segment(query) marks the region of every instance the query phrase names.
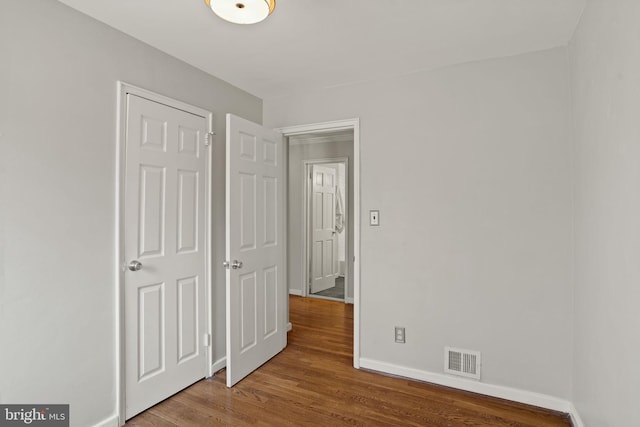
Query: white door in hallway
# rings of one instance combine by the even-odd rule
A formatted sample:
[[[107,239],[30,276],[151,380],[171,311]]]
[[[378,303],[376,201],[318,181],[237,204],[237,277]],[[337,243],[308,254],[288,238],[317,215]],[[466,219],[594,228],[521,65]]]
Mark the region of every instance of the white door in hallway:
[[[286,345],[286,292],[284,250],[284,159],[282,135],[252,122],[227,114],[227,130],[226,235],[227,286],[226,291],[226,340],[227,387],[232,386],[282,350]]]
[[[335,286],[335,281],[339,274],[338,251],[338,241],[335,226],[336,196],[336,169],[320,165],[313,165],[311,176],[312,181],[311,202],[311,264],[310,293],[317,293]]]
[[[206,219],[208,198],[205,194],[209,153],[209,148],[205,146],[208,118],[127,93],[124,235],[125,279],[124,285],[125,349],[125,414],[128,419],[204,377],[207,372],[205,287],[206,283]]]

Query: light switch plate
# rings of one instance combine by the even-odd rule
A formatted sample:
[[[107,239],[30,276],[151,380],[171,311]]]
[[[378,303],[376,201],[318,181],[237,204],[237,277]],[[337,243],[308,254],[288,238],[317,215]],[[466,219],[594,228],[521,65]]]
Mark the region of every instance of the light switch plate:
[[[379,226],[379,211],[377,210],[370,210],[370,226]]]

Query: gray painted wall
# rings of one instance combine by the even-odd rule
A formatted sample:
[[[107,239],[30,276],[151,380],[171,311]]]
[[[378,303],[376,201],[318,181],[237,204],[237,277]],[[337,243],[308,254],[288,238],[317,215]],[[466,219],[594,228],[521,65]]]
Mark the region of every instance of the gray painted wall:
[[[575,298],[573,400],[587,426],[600,427],[628,426],[638,424],[640,419],[640,367],[638,363],[640,320],[640,190],[640,126],[640,33],[638,25],[640,3],[636,1],[616,0],[589,0],[571,47],[575,138]]]
[[[474,63],[264,101],[265,126],[276,127],[357,117],[361,118],[361,222],[361,357],[430,372],[443,372],[443,349],[446,344],[483,352],[483,382],[542,393],[568,399],[571,393],[572,261],[571,132],[570,97],[566,48],[560,48],[531,54]],[[394,344],[393,326],[406,326],[407,344]],[[381,227],[369,227],[366,214],[371,209],[380,209]]]
[[[636,267],[640,238],[635,231],[640,205],[635,184],[638,180],[640,94],[637,22],[640,5],[630,1],[590,0],[571,46],[573,105],[569,98],[566,50],[557,49],[326,90],[265,102],[265,123],[270,127],[361,117],[363,225],[369,209],[381,209],[381,228],[362,227],[362,356],[431,372],[442,371],[442,346],[449,344],[483,351],[483,381],[572,399],[588,426],[618,426],[640,418],[636,403],[640,373],[635,363],[639,272]],[[260,123],[262,116],[262,101],[56,2],[5,0],[0,3],[0,338],[0,402],[70,402],[73,426],[92,425],[115,414],[114,220],[116,80],[123,80],[213,111],[218,134],[214,146],[214,208],[215,360],[224,356],[224,272],[217,266],[224,255],[224,116],[228,111]],[[401,347],[392,343],[393,325],[407,326],[408,343]],[[572,107],[575,145],[571,144]]]
[[[303,162],[308,160],[347,157],[349,162],[348,169],[348,201],[350,212],[348,226],[349,231],[348,246],[348,253],[353,257],[353,142],[328,142],[326,143],[318,143],[298,145],[289,145],[289,180],[288,187],[289,191],[288,224],[288,278],[291,289],[302,291],[304,283],[304,256],[303,215]],[[349,279],[346,285],[346,293],[348,298],[353,298],[353,262],[349,263]]]
[[[0,379],[0,403],[71,403],[72,426],[91,426],[115,413],[115,286],[114,267],[115,235],[116,81],[122,80],[212,111],[218,136],[214,142],[213,183],[213,236],[215,331],[215,358],[224,357],[224,272],[219,267],[224,255],[224,115],[228,111],[256,122],[263,120],[261,100],[52,0],[4,0],[0,1],[0,159],[2,236],[4,277],[0,273]]]

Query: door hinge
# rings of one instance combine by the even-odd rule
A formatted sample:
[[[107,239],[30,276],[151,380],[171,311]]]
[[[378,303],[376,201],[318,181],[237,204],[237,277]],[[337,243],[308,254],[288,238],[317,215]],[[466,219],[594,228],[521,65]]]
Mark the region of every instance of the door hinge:
[[[204,347],[210,347],[211,345],[211,335],[207,333],[203,335],[203,343]]]
[[[205,138],[205,146],[207,146],[207,147],[211,145],[213,141],[213,137],[217,134],[213,131],[209,132],[207,132]]]

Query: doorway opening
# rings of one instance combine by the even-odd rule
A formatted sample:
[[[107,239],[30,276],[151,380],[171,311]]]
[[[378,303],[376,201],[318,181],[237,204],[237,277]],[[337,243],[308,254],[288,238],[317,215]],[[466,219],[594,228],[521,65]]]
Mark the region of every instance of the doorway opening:
[[[305,297],[328,298],[353,304],[353,281],[350,273],[353,269],[353,219],[350,212],[352,190],[349,164],[353,159],[353,130],[348,130],[317,134],[313,133],[291,136],[288,143],[288,167],[289,171],[288,194],[288,247],[289,289],[291,294]]]
[[[337,121],[295,126],[277,129],[285,136],[285,153],[287,165],[287,230],[287,278],[289,294],[308,297],[337,299],[346,303],[353,303],[353,367],[359,368],[360,295],[359,248],[360,221],[359,156],[359,119]],[[343,257],[345,263],[340,265],[341,253],[339,247],[335,246],[337,257],[337,268],[333,269],[335,280],[328,279],[330,284],[329,288],[336,288],[342,280],[344,284],[344,296],[337,298],[320,294],[322,290],[311,289],[310,284],[313,280],[313,261],[323,260],[329,265],[336,259],[333,255],[334,251],[323,247],[316,241],[316,253],[323,255],[314,258],[313,237],[311,226],[313,222],[313,204],[307,194],[313,195],[312,177],[314,166],[324,166],[328,164],[344,164],[343,222],[344,226],[342,231],[345,241]],[[335,203],[329,202],[322,205],[329,211],[324,217],[335,220]],[[340,234],[333,223],[325,229],[328,234],[335,230],[336,239],[340,239]],[[327,190],[323,198],[330,199],[331,190],[327,184]],[[340,175],[339,165],[336,173]]]
[[[302,203],[304,236],[303,237],[304,257],[303,280],[306,285],[301,295],[310,297],[335,300],[352,303],[352,285],[349,274],[352,269],[352,257],[349,256],[353,238],[349,224],[353,222],[349,215],[349,198],[350,194],[348,169],[349,157],[332,159],[316,159],[304,161],[305,170]],[[352,154],[352,144],[348,133],[343,141],[332,141],[327,143],[340,145],[330,148]],[[290,167],[299,155],[298,145],[291,148]]]

